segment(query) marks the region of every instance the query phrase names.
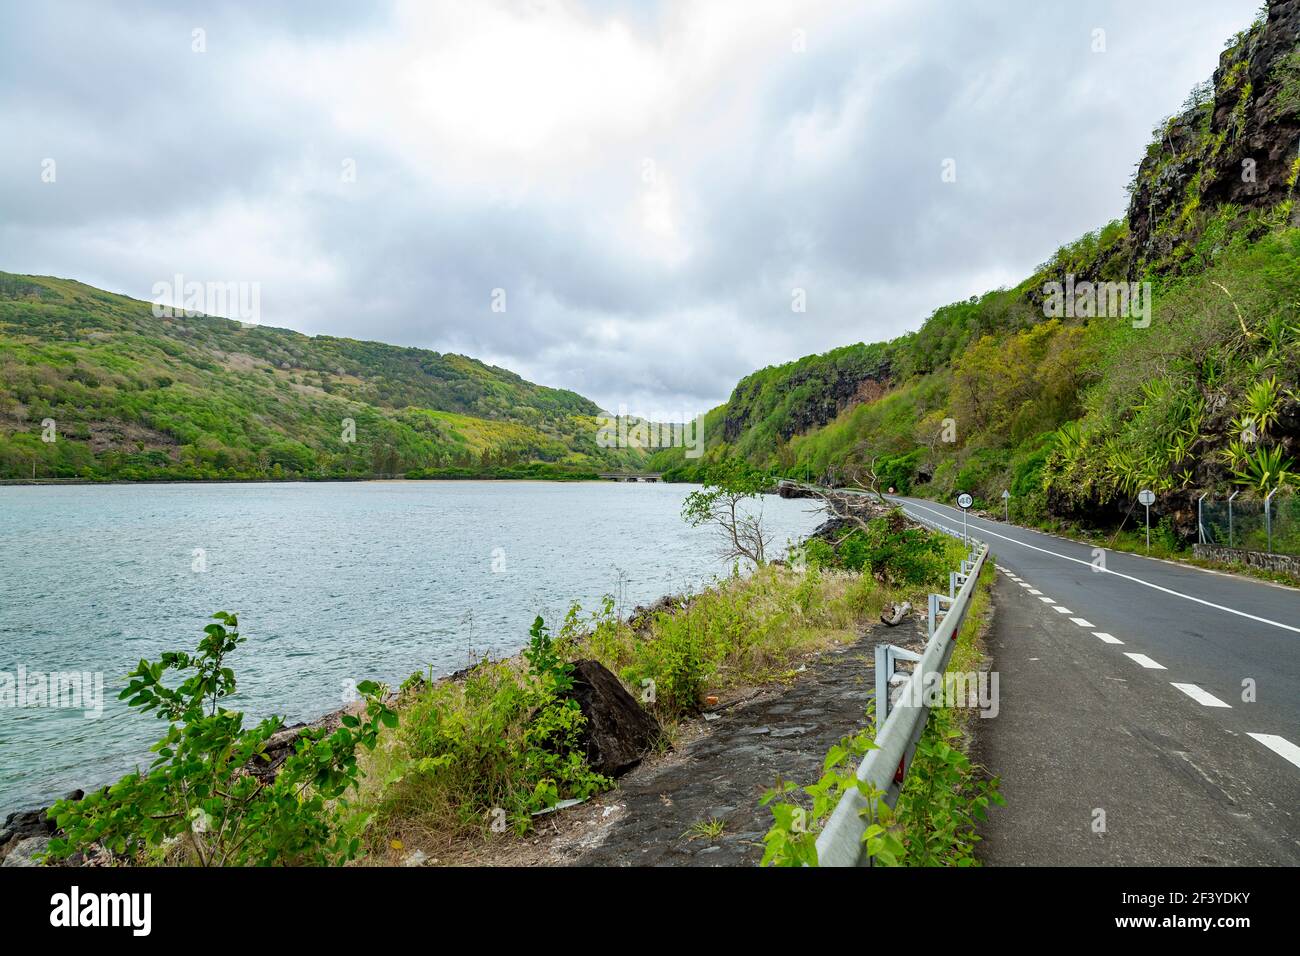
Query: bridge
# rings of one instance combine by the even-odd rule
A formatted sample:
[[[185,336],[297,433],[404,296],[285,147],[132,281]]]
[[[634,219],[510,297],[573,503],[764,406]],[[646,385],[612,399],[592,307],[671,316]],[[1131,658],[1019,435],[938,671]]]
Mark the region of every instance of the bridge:
[[[617,472],[611,472],[607,473],[601,473],[597,476],[601,479],[628,482],[657,482],[661,480],[662,473],[639,473]]]

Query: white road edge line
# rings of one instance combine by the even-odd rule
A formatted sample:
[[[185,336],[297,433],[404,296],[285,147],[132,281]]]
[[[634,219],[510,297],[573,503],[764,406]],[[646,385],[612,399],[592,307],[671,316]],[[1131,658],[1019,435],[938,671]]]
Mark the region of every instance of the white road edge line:
[[[1110,634],[1106,632],[1093,632],[1094,636],[1106,643],[1111,644],[1122,645],[1124,642]]]
[[[1261,743],[1293,764],[1300,767],[1300,748],[1281,736],[1269,734],[1248,733],[1248,736]]]
[[[1231,708],[1231,705],[1210,694],[1195,684],[1171,682],[1173,687],[1183,692],[1197,702],[1208,707]]]
[[[977,527],[976,531],[1037,551],[1096,569],[1097,573],[1111,574],[1147,587],[1219,610],[1296,633],[1300,633],[1300,627],[1289,625],[1232,608],[1221,605],[1143,580],[1108,568],[1098,567],[1091,562],[1065,555],[1002,535],[988,529]],[[941,517],[948,521],[954,520],[949,516],[921,505],[913,505]],[[903,508],[912,504],[908,501]]]
[[[1056,605],[1052,608],[1059,613],[1067,615],[1074,613],[1071,610],[1061,605]]]
[[[1149,669],[1166,669],[1165,667],[1144,654],[1131,652],[1125,652],[1125,655],[1143,667]]]
[[[1055,604],[1055,601],[1049,597],[1044,596],[1040,596],[1039,599],[1046,604],[1051,605]]]
[[[1085,619],[1080,617],[1072,617],[1071,621],[1077,625],[1084,628],[1091,629],[1094,625]]]

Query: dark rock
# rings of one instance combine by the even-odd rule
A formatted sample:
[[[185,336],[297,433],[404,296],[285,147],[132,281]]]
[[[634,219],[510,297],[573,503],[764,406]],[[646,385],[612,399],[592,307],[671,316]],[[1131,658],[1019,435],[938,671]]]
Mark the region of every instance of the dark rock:
[[[1201,209],[1216,209],[1229,202],[1244,211],[1270,208],[1292,195],[1290,177],[1300,135],[1300,110],[1295,99],[1297,38],[1300,34],[1300,0],[1267,0],[1264,21],[1248,30],[1223,52],[1205,98],[1171,119],[1140,165],[1127,214],[1136,259],[1129,267],[1135,277],[1143,260],[1160,260],[1197,237],[1179,217],[1195,184]],[[1243,176],[1243,162],[1251,162],[1254,176]]]
[[[574,684],[569,696],[577,701],[586,719],[582,737],[589,764],[599,773],[612,777],[620,776],[637,765],[659,742],[662,732],[658,723],[623,686],[616,676],[597,661],[584,659],[574,662],[573,675]]]
[[[687,596],[670,594],[662,597],[648,606],[639,605],[633,609],[627,620],[628,625],[636,632],[640,633],[650,626],[658,614],[672,614],[686,607],[691,599]]]

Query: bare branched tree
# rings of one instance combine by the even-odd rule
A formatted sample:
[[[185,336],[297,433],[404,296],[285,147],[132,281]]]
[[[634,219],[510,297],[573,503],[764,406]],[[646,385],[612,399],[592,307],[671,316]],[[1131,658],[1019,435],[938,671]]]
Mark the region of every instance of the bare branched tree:
[[[722,554],[728,560],[745,559],[756,567],[765,563],[769,537],[763,522],[762,494],[772,485],[771,477],[757,472],[738,462],[728,462],[711,470],[703,488],[690,494],[683,505],[682,517],[693,526],[708,525],[718,529],[724,543]]]

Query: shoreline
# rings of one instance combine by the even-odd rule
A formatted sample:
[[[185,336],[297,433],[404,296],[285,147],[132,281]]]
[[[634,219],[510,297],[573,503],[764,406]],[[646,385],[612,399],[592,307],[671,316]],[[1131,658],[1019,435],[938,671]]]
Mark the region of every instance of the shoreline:
[[[82,784],[61,796],[48,796],[48,803],[24,807],[20,804],[11,810],[0,806],[0,863],[23,840],[33,836],[54,834],[53,822],[46,819],[45,814],[57,799],[93,792],[112,786],[116,778],[97,784]],[[284,714],[285,722],[267,744],[268,769],[274,769],[290,754],[293,744],[303,730],[320,727],[334,728],[353,705],[346,705],[320,713],[308,713],[291,720]],[[714,586],[706,584],[688,592],[668,593],[646,603],[637,605],[627,611],[623,622],[633,625],[658,611],[678,605],[685,605]],[[468,666],[425,679],[434,684],[462,679],[479,661]],[[805,541],[824,534],[831,522],[823,521],[800,538]],[[115,482],[119,484],[192,484],[197,482]],[[388,700],[396,700],[402,695],[399,687],[389,687]],[[498,660],[506,661],[517,657],[523,652],[522,647]],[[405,479],[367,479],[373,481],[409,481]],[[477,481],[480,479],[445,479],[464,482]],[[503,481],[524,481],[528,479],[497,479]],[[769,494],[785,498],[774,489]],[[78,482],[84,484],[98,484],[110,482]],[[219,483],[254,483],[224,481]],[[619,484],[626,482],[601,482]]]
[[[287,478],[195,478],[117,479],[52,478],[48,479],[0,479],[0,487],[131,485],[147,486],[168,484],[187,485],[254,484],[409,483],[479,482],[565,484],[675,484],[659,479],[652,481],[619,481],[608,479],[581,477],[568,478],[550,477],[495,477],[488,475],[476,477],[434,477],[430,478],[382,477],[335,477],[317,478],[302,476]]]

